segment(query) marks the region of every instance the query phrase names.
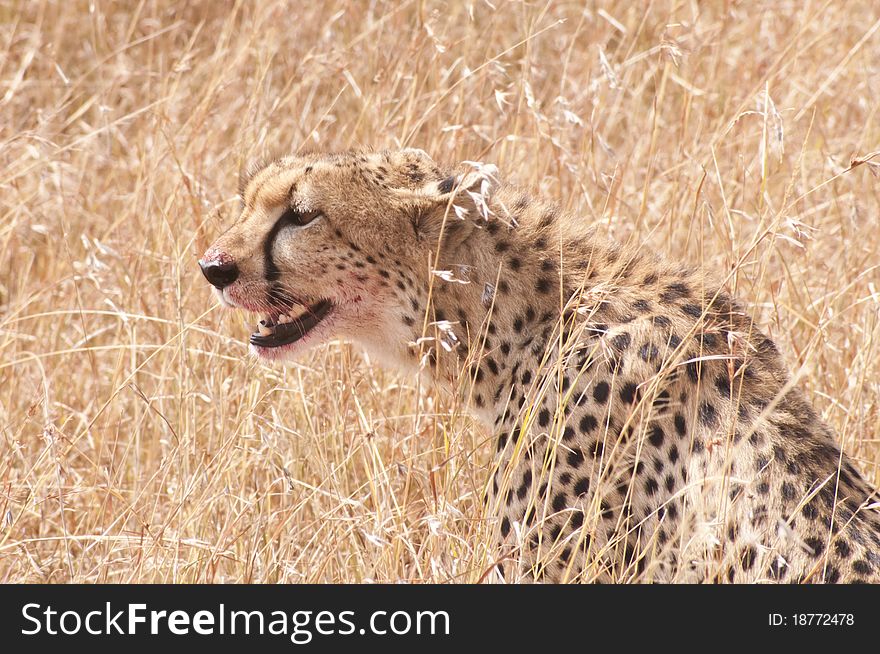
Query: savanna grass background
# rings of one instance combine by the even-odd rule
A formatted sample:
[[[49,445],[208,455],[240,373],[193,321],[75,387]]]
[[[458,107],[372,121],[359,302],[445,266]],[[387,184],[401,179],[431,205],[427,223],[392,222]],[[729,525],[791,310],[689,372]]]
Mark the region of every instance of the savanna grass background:
[[[481,499],[490,463],[487,435],[455,401],[419,387],[416,378],[380,370],[347,345],[333,344],[290,366],[267,366],[248,355],[245,342],[254,318],[221,311],[195,265],[200,253],[235,215],[238,169],[265,151],[420,146],[439,160],[492,162],[510,179],[541,191],[609,233],[705,268],[733,288],[779,345],[810,397],[874,484],[880,479],[880,158],[880,4],[865,1],[443,2],[414,1],[217,2],[4,1],[0,11],[0,582],[476,582],[496,559]]]

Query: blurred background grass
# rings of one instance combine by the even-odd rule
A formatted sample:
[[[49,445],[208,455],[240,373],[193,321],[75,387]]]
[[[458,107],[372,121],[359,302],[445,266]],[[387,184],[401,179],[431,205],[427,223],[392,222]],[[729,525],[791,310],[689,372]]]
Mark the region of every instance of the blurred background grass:
[[[326,347],[294,365],[270,368],[247,355],[245,316],[219,311],[195,261],[235,214],[238,170],[258,154],[306,149],[419,146],[443,161],[477,160],[498,164],[506,178],[551,196],[615,236],[706,268],[729,283],[778,343],[817,407],[872,481],[880,479],[880,228],[880,119],[880,5],[865,1],[443,2],[412,1],[218,2],[20,0],[0,3],[0,481],[0,582],[251,582],[478,581],[496,558],[481,503],[489,461],[485,432],[451,401],[418,388],[415,379],[384,372],[343,343]]]

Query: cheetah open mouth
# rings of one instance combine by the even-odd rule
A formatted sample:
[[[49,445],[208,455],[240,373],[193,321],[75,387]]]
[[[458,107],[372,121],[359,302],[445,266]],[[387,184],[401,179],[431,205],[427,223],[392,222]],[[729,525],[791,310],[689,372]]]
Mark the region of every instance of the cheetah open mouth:
[[[304,311],[299,316],[293,316],[288,313],[267,314],[258,324],[257,331],[250,336],[250,343],[255,346],[266,348],[275,348],[291,344],[301,339],[319,324],[331,311],[334,305],[328,300],[320,300],[314,304],[306,306]]]

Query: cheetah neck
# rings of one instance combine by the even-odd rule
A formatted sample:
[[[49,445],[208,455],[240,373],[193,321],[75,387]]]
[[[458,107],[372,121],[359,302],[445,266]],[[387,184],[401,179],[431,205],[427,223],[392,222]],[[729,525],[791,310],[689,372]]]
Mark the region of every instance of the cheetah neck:
[[[511,397],[524,401],[519,387],[529,385],[537,369],[551,364],[555,356],[550,342],[559,340],[560,317],[573,310],[586,313],[607,302],[627,280],[620,274],[630,257],[588,229],[573,230],[553,204],[523,199],[522,194],[513,190],[497,198],[490,221],[478,221],[465,239],[441,256],[432,279],[428,279],[430,306],[425,334],[432,347],[420,349],[423,363],[431,369],[433,380],[466,400],[482,423],[496,427],[510,407]],[[423,324],[414,325],[412,342],[419,342]]]

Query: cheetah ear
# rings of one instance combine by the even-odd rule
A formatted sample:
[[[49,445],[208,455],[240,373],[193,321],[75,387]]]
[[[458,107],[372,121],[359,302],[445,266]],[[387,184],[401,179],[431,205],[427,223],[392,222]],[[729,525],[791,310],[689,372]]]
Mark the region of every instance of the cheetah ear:
[[[448,250],[453,250],[469,237],[479,220],[488,221],[491,214],[490,207],[491,199],[498,185],[497,167],[491,165],[473,164],[469,162],[472,170],[425,184],[416,194],[412,215],[415,232],[421,238],[431,242],[435,242],[442,239],[444,247]]]
[[[453,175],[441,180],[428,183],[421,190],[422,197],[435,207],[440,206],[448,207],[457,219],[479,219],[488,220],[490,213],[489,205],[493,195],[499,184],[497,167],[491,164],[481,164],[470,162],[464,162],[473,168],[468,173]]]
[[[249,162],[239,170],[238,189],[238,196],[242,202],[249,183],[260,172],[280,159],[281,155],[273,153],[264,153]]]
[[[402,154],[417,158],[418,159],[423,159],[432,164],[434,163],[433,159],[430,156],[426,151],[420,148],[409,147],[401,150]]]

